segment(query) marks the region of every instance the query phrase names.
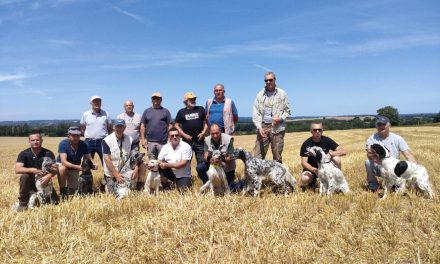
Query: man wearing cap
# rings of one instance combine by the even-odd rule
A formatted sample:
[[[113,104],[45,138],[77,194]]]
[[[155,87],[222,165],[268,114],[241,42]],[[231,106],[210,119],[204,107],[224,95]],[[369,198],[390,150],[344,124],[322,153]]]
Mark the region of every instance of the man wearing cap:
[[[368,186],[369,190],[374,192],[378,189],[379,185],[376,176],[381,176],[379,167],[374,161],[378,159],[374,154],[368,151],[368,147],[376,143],[384,145],[390,152],[391,156],[395,158],[399,159],[401,152],[406,159],[406,160],[415,163],[417,163],[408,146],[404,139],[400,136],[389,131],[391,126],[389,118],[385,116],[377,116],[376,119],[375,124],[377,131],[366,140],[367,158],[368,158],[365,162],[365,166],[367,174],[367,178]]]
[[[102,144],[104,159],[104,172],[107,192],[115,194],[115,182],[123,183],[124,179],[120,171],[129,158],[132,144],[132,140],[130,136],[124,135],[124,131],[126,127],[125,121],[121,119],[117,119],[114,123],[114,132],[103,139]],[[138,175],[136,180],[132,175],[132,179],[136,184],[136,189],[140,190],[145,183],[145,172],[146,168],[143,162],[139,167],[134,170],[133,175]]]
[[[276,85],[276,80],[275,73],[271,72],[267,72],[264,76],[265,87],[258,93],[254,101],[252,119],[254,124],[257,129],[257,136],[254,149],[254,154],[256,157],[264,159],[270,144],[274,161],[282,162],[282,155],[284,144],[284,138],[287,118],[290,114],[290,104],[286,92]]]
[[[162,100],[162,95],[158,92],[154,92],[151,97],[152,101],[152,107],[146,109],[143,113],[141,120],[141,130],[140,134],[141,138],[141,146],[147,149],[147,154],[149,159],[157,160],[158,155],[162,147],[167,143],[168,135],[168,131],[171,127],[171,115],[169,111],[165,108],[161,106]]]
[[[101,143],[102,139],[108,135],[112,130],[112,125],[111,120],[107,112],[101,109],[101,105],[102,99],[98,96],[91,96],[90,102],[92,109],[88,111],[84,112],[80,122],[82,132],[84,133],[85,141],[92,158],[94,158],[95,152],[99,155],[101,162],[103,162],[102,149]]]
[[[331,160],[336,167],[341,168],[341,156],[345,156],[347,152],[339,145],[335,141],[329,137],[323,136],[323,126],[321,122],[315,121],[310,124],[310,131],[312,136],[305,141],[302,145],[300,151],[301,161],[301,165],[303,169],[301,176],[301,187],[303,191],[308,187],[314,189],[317,185],[317,181],[318,163],[315,157],[307,155],[307,148],[315,146],[321,147],[326,154],[330,156]]]
[[[235,124],[238,120],[238,112],[234,102],[229,98],[225,98],[225,89],[223,84],[216,84],[214,87],[214,99],[209,99],[206,103],[206,118],[209,128],[213,124],[217,124],[220,128],[222,132],[229,135],[233,135],[235,131]]]
[[[206,122],[205,109],[201,106],[196,106],[196,95],[192,92],[187,92],[184,96],[184,100],[185,108],[180,109],[177,114],[175,120],[175,127],[178,131],[184,142],[188,143],[191,147],[195,154],[197,162],[197,164],[204,162],[203,153],[204,155],[204,138],[208,128]]]
[[[140,131],[141,115],[134,112],[134,104],[132,100],[126,100],[123,106],[125,110],[125,112],[117,116],[117,119],[121,119],[125,121],[126,125],[126,128],[124,134],[129,136],[133,139],[132,145],[132,149],[137,148],[139,149],[140,135]]]
[[[92,159],[89,151],[88,151],[86,143],[80,139],[81,132],[79,127],[73,126],[68,129],[68,134],[67,138],[62,140],[59,144],[58,151],[57,163],[59,163],[59,170],[58,179],[60,190],[60,195],[64,198],[68,195],[73,195],[78,190],[78,186],[79,172],[84,170],[81,166],[82,159]],[[96,166],[94,163],[94,169]]]

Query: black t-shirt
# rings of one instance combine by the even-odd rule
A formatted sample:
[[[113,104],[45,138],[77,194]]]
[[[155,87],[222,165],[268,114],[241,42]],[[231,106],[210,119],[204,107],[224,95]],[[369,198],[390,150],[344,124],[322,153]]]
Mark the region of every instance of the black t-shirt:
[[[23,163],[25,168],[34,168],[41,169],[42,164],[44,156],[45,157],[50,157],[51,159],[55,159],[54,153],[51,151],[47,149],[43,148],[37,156],[34,156],[33,151],[32,153],[31,148],[29,148],[19,153],[17,160],[17,163]]]
[[[175,122],[181,125],[183,131],[187,134],[191,136],[193,141],[197,141],[197,136],[201,133],[203,129],[206,116],[205,109],[200,106],[196,106],[195,108],[191,109],[184,108],[179,110],[175,118]]]
[[[308,157],[308,159],[308,163],[312,166],[316,168],[318,167],[318,164],[315,157],[309,157],[307,155],[307,148],[310,147],[317,146],[322,148],[325,153],[327,153],[331,150],[333,151],[339,146],[335,141],[328,137],[324,136],[322,136],[320,142],[314,142],[311,137],[304,142],[301,147],[300,152],[300,156],[303,157]]]

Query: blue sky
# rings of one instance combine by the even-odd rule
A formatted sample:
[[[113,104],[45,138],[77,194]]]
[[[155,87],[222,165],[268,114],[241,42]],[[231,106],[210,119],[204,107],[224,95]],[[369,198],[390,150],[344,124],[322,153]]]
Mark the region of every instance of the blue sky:
[[[269,70],[277,73],[277,85],[287,91],[291,104],[293,116],[314,115],[320,116],[374,114],[378,108],[389,105],[396,107],[401,114],[440,112],[440,1],[294,1],[237,1],[190,1],[133,1],[53,0],[38,1],[0,0],[0,120],[67,119],[79,119],[84,111],[90,109],[89,99],[93,94],[103,97],[103,107],[113,117],[122,112],[123,100],[132,98],[138,113],[151,105],[150,95],[157,90],[164,96],[163,104],[174,116],[182,106],[182,95],[188,91],[196,92],[200,106],[213,95],[213,86],[217,83],[224,83],[227,95],[235,101],[240,116],[251,116],[252,106],[256,93],[264,87],[263,74]]]

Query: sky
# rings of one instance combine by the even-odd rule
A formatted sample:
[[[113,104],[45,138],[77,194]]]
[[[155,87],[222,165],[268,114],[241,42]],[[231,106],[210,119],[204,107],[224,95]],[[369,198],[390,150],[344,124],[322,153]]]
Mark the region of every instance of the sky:
[[[213,97],[213,86],[218,83],[224,84],[227,96],[234,100],[240,116],[247,117],[252,116],[252,105],[258,91],[264,88],[264,73],[268,71],[276,72],[277,86],[287,91],[293,116],[327,116],[375,114],[378,108],[390,105],[398,109],[400,114],[421,113],[439,113],[440,106],[440,0],[405,1],[383,0],[355,1],[300,1],[222,0],[148,1],[48,0],[42,1],[0,0],[0,121],[48,119],[80,119],[83,112],[91,109],[89,102],[91,96],[98,95],[103,98],[102,107],[114,118],[123,111],[123,103],[127,98],[134,101],[135,111],[141,113],[151,105],[151,94],[157,91],[163,94],[163,106],[169,109],[173,118],[183,105],[183,93],[190,91],[196,93],[198,105],[205,105],[206,100]]]

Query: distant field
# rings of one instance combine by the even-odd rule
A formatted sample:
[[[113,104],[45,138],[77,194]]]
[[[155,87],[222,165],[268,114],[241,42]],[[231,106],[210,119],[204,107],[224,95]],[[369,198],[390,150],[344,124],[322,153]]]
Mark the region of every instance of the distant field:
[[[28,147],[27,138],[0,138],[0,148],[2,152],[0,185],[2,189],[0,200],[0,263],[156,263],[171,262],[194,263],[412,263],[440,263],[440,207],[437,198],[440,187],[440,127],[391,128],[406,139],[418,161],[426,167],[430,175],[436,196],[435,200],[428,200],[411,193],[406,196],[390,195],[386,201],[379,201],[378,194],[366,192],[363,188],[365,180],[364,162],[365,158],[364,144],[366,139],[375,129],[334,131],[324,132],[350,152],[343,160],[343,169],[352,191],[349,195],[335,195],[331,198],[321,197],[310,191],[303,193],[297,190],[289,197],[273,194],[267,189],[260,198],[237,195],[226,197],[198,196],[197,191],[201,184],[197,177],[192,192],[182,196],[175,190],[155,198],[133,192],[128,199],[117,201],[110,195],[85,198],[76,198],[58,205],[15,213],[9,209],[18,196],[18,176],[14,174],[13,168],[19,151]],[[297,179],[301,170],[299,163],[299,150],[301,143],[311,134],[307,132],[287,134],[283,159]],[[234,144],[252,150],[256,136],[237,136]],[[56,152],[60,138],[45,138],[44,146]],[[243,165],[238,161],[237,176],[242,177]],[[102,176],[102,167],[94,174],[95,182]]]

